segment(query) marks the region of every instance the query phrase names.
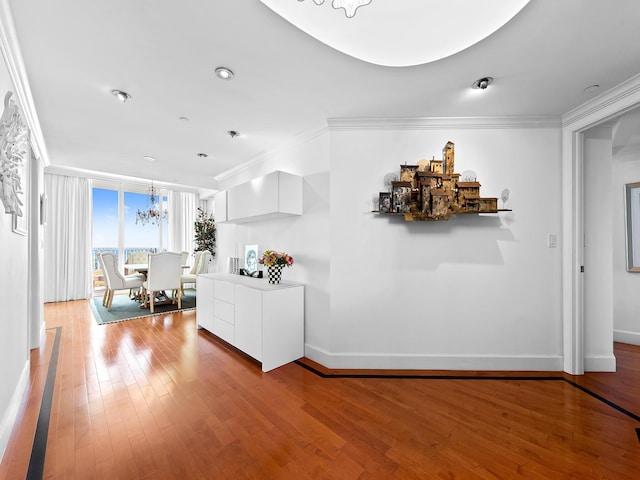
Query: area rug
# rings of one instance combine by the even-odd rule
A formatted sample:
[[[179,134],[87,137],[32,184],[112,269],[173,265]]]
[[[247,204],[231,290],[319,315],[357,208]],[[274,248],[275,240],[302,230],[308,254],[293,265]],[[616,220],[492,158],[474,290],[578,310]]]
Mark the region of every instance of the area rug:
[[[154,313],[151,314],[149,308],[140,308],[140,303],[130,299],[128,295],[124,294],[120,295],[116,294],[113,299],[111,310],[107,311],[106,307],[102,306],[102,296],[94,297],[90,302],[95,320],[99,325],[130,320],[162,314],[169,312],[178,311],[177,304],[158,305],[154,306]],[[182,300],[182,306],[181,311],[192,310],[196,308],[196,300],[195,289],[185,289],[185,295]]]

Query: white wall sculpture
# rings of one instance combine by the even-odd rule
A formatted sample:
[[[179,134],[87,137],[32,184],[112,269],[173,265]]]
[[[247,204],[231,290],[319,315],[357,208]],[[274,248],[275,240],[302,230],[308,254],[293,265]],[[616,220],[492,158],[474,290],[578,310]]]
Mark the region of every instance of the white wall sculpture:
[[[21,173],[24,169],[27,152],[27,142],[28,130],[21,116],[18,106],[14,100],[12,91],[7,91],[4,100],[4,110],[0,119],[0,197],[4,205],[5,213],[14,214],[19,217],[23,216],[22,201],[20,196],[24,194],[22,182],[26,182]]]

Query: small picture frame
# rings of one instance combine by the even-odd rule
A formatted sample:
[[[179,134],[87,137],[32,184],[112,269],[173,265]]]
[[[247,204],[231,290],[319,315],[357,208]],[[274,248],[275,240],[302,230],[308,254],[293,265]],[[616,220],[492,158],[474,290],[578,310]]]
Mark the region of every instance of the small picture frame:
[[[391,213],[392,209],[391,192],[379,192],[379,213]]]
[[[244,258],[245,264],[245,271],[247,275],[252,276],[257,275],[258,269],[258,245],[245,245],[245,254]]]
[[[40,196],[40,225],[46,226],[47,222],[47,204],[48,202],[46,193],[42,193]]]
[[[626,231],[626,248],[627,272],[633,272],[640,273],[640,182],[635,182],[624,185],[625,201]]]

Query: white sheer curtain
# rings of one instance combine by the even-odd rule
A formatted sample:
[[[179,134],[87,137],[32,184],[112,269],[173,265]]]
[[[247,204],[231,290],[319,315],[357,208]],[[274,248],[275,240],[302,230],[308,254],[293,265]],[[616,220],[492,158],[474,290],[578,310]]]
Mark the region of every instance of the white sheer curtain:
[[[168,196],[168,245],[167,247],[169,251],[187,251],[192,253],[194,249],[194,224],[197,217],[198,199],[198,195],[192,193],[173,191],[169,191]]]
[[[199,207],[204,211],[209,214],[213,214],[214,212],[214,202],[212,198],[208,198],[210,199],[200,199],[199,202]]]
[[[91,294],[92,271],[91,262],[91,227],[92,223],[91,202],[91,187],[89,179],[48,174],[44,175],[44,189],[48,199],[47,223],[44,230],[44,302],[52,302],[90,298]]]

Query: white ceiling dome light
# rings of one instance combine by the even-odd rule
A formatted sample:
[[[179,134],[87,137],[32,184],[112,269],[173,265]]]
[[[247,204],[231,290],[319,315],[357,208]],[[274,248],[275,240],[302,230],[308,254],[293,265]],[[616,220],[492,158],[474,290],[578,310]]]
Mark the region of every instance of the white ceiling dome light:
[[[350,18],[354,17],[357,10],[360,6],[366,5],[370,4],[372,0],[334,0],[331,2],[334,9],[344,9],[346,17]],[[324,3],[324,0],[313,0],[315,4],[320,5]],[[300,1],[305,1],[303,0],[297,0]]]
[[[495,32],[516,15],[528,4],[530,0],[484,0],[480,2],[471,2],[467,0],[377,0],[367,3],[357,2],[367,7],[358,9],[358,14],[348,19],[342,15],[336,15],[333,8],[345,8],[341,2],[308,1],[284,2],[277,0],[261,0],[266,6],[298,28],[334,49],[361,60],[378,65],[396,67],[426,64],[455,54],[473,45]]]

